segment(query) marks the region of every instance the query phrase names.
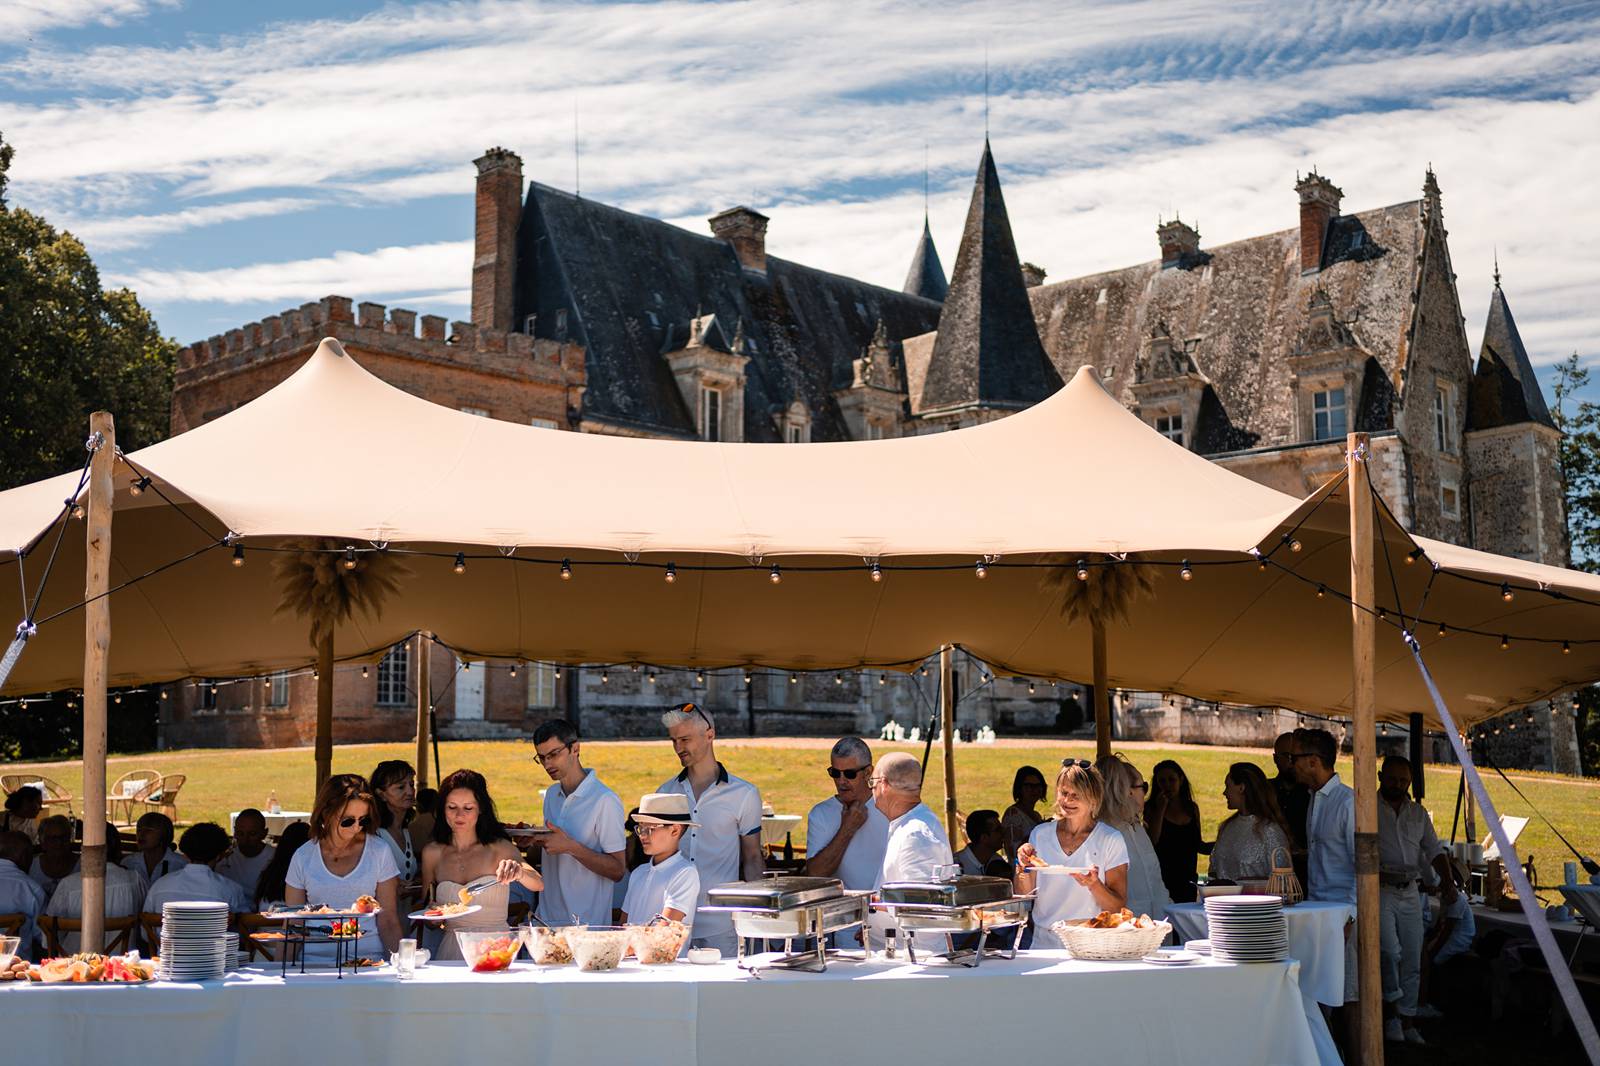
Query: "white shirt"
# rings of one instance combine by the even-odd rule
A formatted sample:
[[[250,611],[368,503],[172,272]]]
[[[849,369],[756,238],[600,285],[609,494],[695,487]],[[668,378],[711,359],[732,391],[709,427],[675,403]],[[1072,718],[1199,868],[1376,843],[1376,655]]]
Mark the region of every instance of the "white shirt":
[[[936,867],[952,865],[954,861],[945,831],[934,812],[925,804],[919,803],[911,810],[889,822],[889,831],[884,860],[874,888],[893,882],[934,880],[937,875]]]
[[[1435,964],[1466,954],[1471,948],[1476,935],[1475,918],[1465,891],[1457,893],[1452,903],[1445,905],[1442,917],[1452,919],[1454,923],[1449,936],[1441,947],[1434,959]]]
[[[44,872],[40,856],[35,856],[28,872],[29,876],[42,890],[47,898],[53,894],[59,883],[58,879],[51,877]],[[76,873],[80,870],[81,860],[75,856],[71,873]]]
[[[557,781],[544,794],[543,811],[545,824],[559,827],[576,842],[603,855],[626,851],[625,811],[619,798],[589,768],[582,781],[569,797]],[[610,925],[616,883],[584,866],[575,856],[545,853],[542,860],[543,889],[539,899],[538,917],[551,926],[571,924],[576,916],[577,924]],[[692,922],[693,906],[687,909]]]
[[[847,890],[871,890],[877,885],[888,843],[889,822],[870,799],[866,802],[867,820],[851,838],[837,867],[836,874]],[[835,794],[812,808],[807,818],[806,845],[808,855],[815,856],[836,838],[840,828],[844,806]]]
[[[375,895],[378,883],[399,878],[399,870],[388,845],[369,834],[365,840],[362,856],[350,873],[341,877],[332,874],[325,865],[317,840],[311,840],[297,849],[291,858],[286,877],[286,886],[305,890],[308,905],[324,905],[348,911],[360,895]],[[381,954],[382,946],[373,917],[361,917],[362,935],[357,947],[357,955],[375,956]],[[334,944],[307,944],[307,955],[314,958],[332,958]]]
[[[1355,823],[1354,792],[1334,774],[1323,787],[1312,794],[1307,821],[1308,843],[1308,883],[1306,890],[1308,900],[1338,902],[1356,905],[1354,856]]]
[[[420,862],[418,852],[408,827],[394,826],[386,829],[381,829],[374,835],[388,847],[403,880],[415,880],[419,870]]]
[[[106,918],[121,918],[139,915],[145,892],[144,883],[131,872],[108,864],[105,874],[104,899],[104,910]],[[75,919],[82,919],[82,875],[79,869],[60,881],[51,897],[45,913],[52,916]],[[65,933],[60,938],[63,951],[70,954],[78,950],[80,937],[75,933]],[[129,939],[131,943],[138,938],[136,934]]]
[[[49,898],[46,892],[36,881],[10,860],[0,859],[0,913],[13,914],[20,913],[27,916],[19,930],[22,955],[29,955],[37,933],[36,919],[44,910]]]
[[[248,897],[253,898],[261,873],[271,862],[275,856],[275,847],[269,844],[264,846],[261,852],[255,857],[245,857],[236,848],[228,853],[215,867],[216,872],[230,879],[242,887]]]
[[[1081,868],[1098,867],[1100,880],[1105,881],[1109,871],[1130,863],[1126,837],[1106,822],[1098,822],[1083,843],[1069,856],[1060,844],[1055,821],[1045,821],[1035,827],[1028,840],[1041,860],[1051,865]],[[1034,947],[1063,947],[1050,926],[1057,921],[1091,918],[1100,913],[1101,908],[1088,888],[1081,885],[1069,874],[1063,872],[1037,876],[1037,892],[1033,912],[1035,930]]]
[[[1445,853],[1445,848],[1438,838],[1426,811],[1419,803],[1409,800],[1403,801],[1398,812],[1380,795],[1377,803],[1380,864],[1380,873],[1384,879],[1401,878],[1420,879],[1435,857]]]
[[[762,806],[759,790],[749,782],[731,775],[719,761],[717,780],[696,798],[689,783],[687,770],[662,784],[656,791],[663,793],[681,793],[689,797],[692,819],[699,827],[689,829],[680,842],[680,854],[696,867],[700,884],[698,906],[704,906],[710,888],[742,880],[742,841],[747,836],[760,837]],[[721,936],[732,931],[732,919],[728,913],[713,913],[697,919],[695,936],[702,939]]]
[[[684,912],[683,924],[693,927],[700,896],[700,880],[694,865],[685,860],[679,852],[661,861],[646,863],[636,868],[628,878],[628,886],[622,909],[630,924],[645,924],[669,908]],[[687,948],[693,935],[692,929],[690,936],[685,938],[683,947]]]
[[[123,858],[121,866],[136,876],[144,889],[154,881],[189,864],[181,854],[170,848],[152,873],[148,869],[142,852],[137,851]]]
[[[165,903],[172,901],[204,901],[227,903],[231,913],[246,913],[252,909],[250,896],[241,885],[203,864],[193,863],[157,880],[149,889],[142,907],[143,912],[160,914]]]
[[[1128,853],[1127,896],[1126,908],[1136,915],[1145,914],[1162,921],[1172,901],[1160,871],[1159,858],[1144,826],[1113,826],[1123,837]]]

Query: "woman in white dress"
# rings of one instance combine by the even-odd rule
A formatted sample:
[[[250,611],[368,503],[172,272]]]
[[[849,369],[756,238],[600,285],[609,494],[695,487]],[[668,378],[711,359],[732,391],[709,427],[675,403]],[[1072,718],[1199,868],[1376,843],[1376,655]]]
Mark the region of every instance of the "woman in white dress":
[[[362,932],[356,954],[370,958],[396,950],[400,934],[398,907],[399,871],[387,846],[371,833],[376,802],[365,779],[355,774],[334,775],[319,789],[312,811],[309,840],[293,853],[285,879],[284,902],[290,907],[326,905],[335,910],[352,910],[361,896],[375,897],[380,908],[375,918],[359,918]],[[308,944],[308,958],[333,958],[333,944]]]
[[[434,838],[422,851],[421,875],[424,894],[438,904],[457,904],[462,887],[478,878],[493,875],[499,883],[475,896],[470,903],[482,908],[479,912],[446,921],[436,958],[456,961],[463,957],[455,936],[449,934],[458,931],[506,931],[510,886],[513,880],[533,892],[542,890],[542,876],[522,859],[498,818],[483,775],[466,769],[452,773],[442,781],[433,832]]]
[[[1104,780],[1106,791],[1100,810],[1100,820],[1110,825],[1123,835],[1129,855],[1126,907],[1136,915],[1146,914],[1161,921],[1172,902],[1162,879],[1158,857],[1142,823],[1142,814],[1149,788],[1140,771],[1121,754],[1112,754],[1097,761],[1096,766]]]
[[[1017,894],[1028,894],[1038,889],[1033,911],[1035,948],[1059,948],[1062,944],[1050,927],[1056,921],[1091,918],[1104,910],[1119,911],[1127,902],[1129,857],[1123,834],[1097,818],[1105,793],[1104,779],[1089,761],[1067,759],[1056,779],[1055,821],[1041,823],[1018,850]],[[1065,871],[1037,874],[1034,867],[1041,862],[1047,866],[1072,868]]]
[[[1286,822],[1278,802],[1275,789],[1260,768],[1250,763],[1239,762],[1231,765],[1225,780],[1224,797],[1229,809],[1236,812],[1222,823],[1212,852],[1209,873],[1210,878],[1234,881],[1267,879],[1272,871],[1274,850],[1283,848],[1287,863],[1290,843]]]

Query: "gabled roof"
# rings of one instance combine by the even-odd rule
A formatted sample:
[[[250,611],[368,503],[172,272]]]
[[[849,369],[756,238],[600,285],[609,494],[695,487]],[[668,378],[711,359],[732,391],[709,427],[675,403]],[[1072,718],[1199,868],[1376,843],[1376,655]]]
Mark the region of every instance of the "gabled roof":
[[[1469,403],[1467,429],[1472,430],[1531,422],[1554,428],[1554,422],[1545,401],[1530,359],[1521,339],[1501,285],[1497,271]]]
[[[950,285],[942,309],[920,396],[912,399],[919,412],[973,406],[1019,408],[1039,402],[1060,388],[1062,380],[1040,344],[992,153],[986,139]]]
[[[894,339],[931,331],[940,313],[937,303],[769,256],[765,276],[743,270],[731,245],[721,240],[531,182],[519,234],[517,322],[536,314],[535,335],[560,340],[563,316],[566,337],[586,346],[585,419],[648,434],[693,437],[695,423],[661,354],[667,344],[682,345],[687,322],[713,315],[727,340],[741,331],[746,344],[745,440],[756,442],[779,440],[771,414],[798,399],[810,408],[813,441],[849,438],[831,391],[850,384],[853,360],[867,346],[881,321]]]
[[[947,280],[934,244],[928,220],[925,215],[924,228],[904,286],[906,293],[941,302],[945,299],[948,292]]]

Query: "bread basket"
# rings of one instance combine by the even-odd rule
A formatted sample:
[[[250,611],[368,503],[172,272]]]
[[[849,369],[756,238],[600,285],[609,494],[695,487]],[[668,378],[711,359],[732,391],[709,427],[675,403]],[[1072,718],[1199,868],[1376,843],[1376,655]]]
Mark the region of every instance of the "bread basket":
[[[1121,961],[1141,959],[1155,952],[1171,931],[1171,924],[1165,921],[1156,921],[1150,928],[1139,928],[1130,923],[1113,929],[1087,927],[1087,919],[1054,922],[1050,928],[1075,958],[1102,961]]]

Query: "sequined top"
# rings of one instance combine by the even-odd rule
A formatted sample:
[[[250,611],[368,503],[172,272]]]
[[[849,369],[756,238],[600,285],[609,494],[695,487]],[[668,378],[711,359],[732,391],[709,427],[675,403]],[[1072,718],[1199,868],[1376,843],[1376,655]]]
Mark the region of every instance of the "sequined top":
[[[1267,879],[1273,867],[1272,855],[1275,848],[1289,849],[1289,840],[1280,826],[1241,812],[1220,830],[1211,857],[1209,877],[1234,881]],[[1283,857],[1287,865],[1287,853]]]

